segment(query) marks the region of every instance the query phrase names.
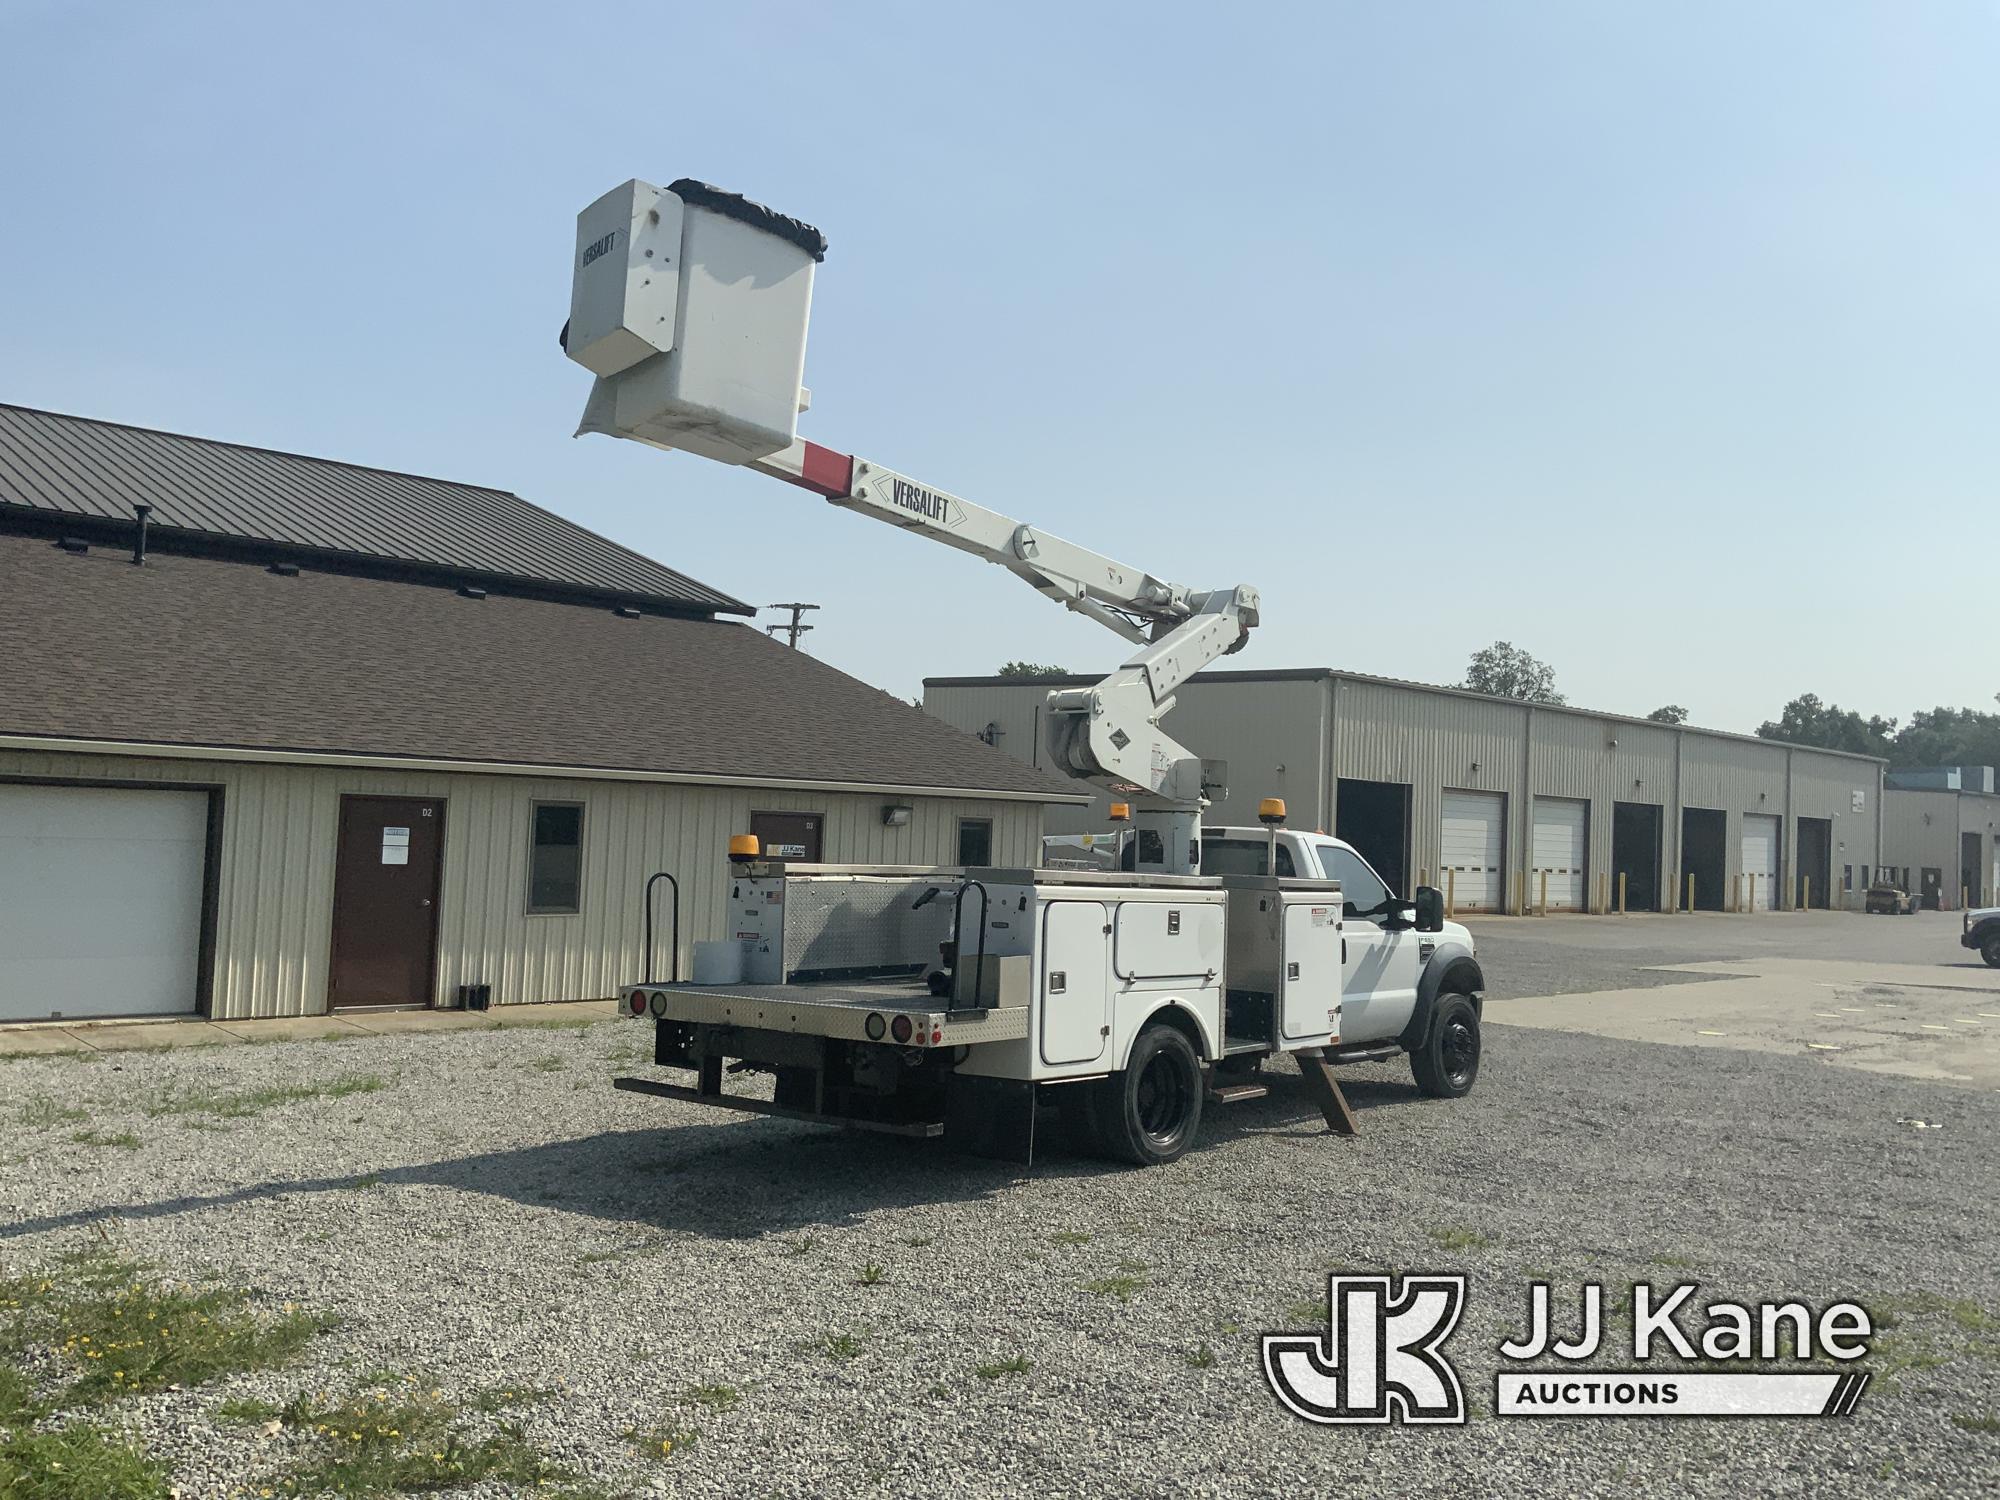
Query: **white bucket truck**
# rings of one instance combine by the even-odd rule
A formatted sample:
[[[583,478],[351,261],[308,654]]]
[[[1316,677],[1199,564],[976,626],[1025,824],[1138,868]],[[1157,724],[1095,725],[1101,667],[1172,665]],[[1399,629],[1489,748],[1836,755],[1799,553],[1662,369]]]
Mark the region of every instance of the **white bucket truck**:
[[[1223,775],[1159,728],[1182,681],[1246,642],[1259,614],[1252,587],[1191,591],[868,461],[796,437],[812,281],[826,241],[813,227],[692,179],[661,188],[631,180],[579,215],[567,353],[596,376],[581,428],[754,469],[849,508],[1008,568],[1045,595],[1125,636],[1138,649],[1098,685],[1050,693],[1046,730],[1053,763],[1128,800],[1134,810],[1127,870],[819,866],[763,858],[750,837],[732,840],[728,936],[695,946],[695,978],[622,987],[623,1012],[656,1026],[655,1063],[694,1071],[693,1085],[620,1078],[628,1090],[911,1135],[944,1135],[968,1151],[1031,1161],[1040,1105],[1054,1105],[1077,1144],[1138,1165],[1173,1161],[1193,1143],[1204,1105],[1263,1095],[1262,1060],[1290,1052],[1332,1127],[1354,1128],[1327,1062],[1411,1051],[1427,1093],[1463,1094],[1477,1074],[1481,978],[1468,936],[1444,923],[1437,891],[1353,907],[1337,878],[1307,853],[1284,875],[1281,805],[1270,806],[1263,864],[1225,875],[1205,868],[1202,810]],[[1375,979],[1392,969],[1356,958],[1406,934],[1424,956],[1412,982],[1380,1008]],[[774,1075],[772,1100],[724,1091],[725,1076],[746,1070]],[[1391,1037],[1345,1024],[1350,1011],[1403,1018]]]

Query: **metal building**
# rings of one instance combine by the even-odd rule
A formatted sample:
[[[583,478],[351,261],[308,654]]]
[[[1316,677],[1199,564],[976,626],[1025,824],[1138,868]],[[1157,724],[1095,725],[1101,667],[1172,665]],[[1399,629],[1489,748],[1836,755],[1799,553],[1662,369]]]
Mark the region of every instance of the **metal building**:
[[[1082,801],[1072,784],[1026,766],[727,616],[749,607],[504,492],[0,406],[0,933],[0,1021],[197,1013],[221,1020],[356,1008],[591,999],[675,963],[669,886],[660,886],[654,953],[646,952],[643,883],[662,869],[679,879],[679,962],[696,940],[722,935],[728,836],[748,831],[796,859],[937,864],[1030,862],[1038,849],[1045,802]]]
[[[1885,796],[1883,859],[1891,878],[1905,890],[1918,895],[1926,908],[1947,910],[2000,903],[2000,795],[1996,795],[1995,773],[1992,767],[1943,767],[1889,771]]]
[[[1842,876],[1878,863],[1884,764],[1871,758],[1327,669],[1204,672],[1185,685],[1165,723],[1190,749],[1227,762],[1229,794],[1212,811],[1217,821],[1252,824],[1260,797],[1283,796],[1294,825],[1327,829],[1352,842],[1398,888],[1427,882],[1449,890],[1457,911],[1616,910],[1622,891],[1627,910],[1673,910],[1688,904],[1711,911],[1859,905],[1864,886]],[[1051,688],[1087,685],[1084,677],[1033,680],[980,677],[927,679],[925,710],[1036,766],[1046,764],[1040,706]],[[1107,797],[1088,807],[1051,810],[1050,833],[1102,831]]]

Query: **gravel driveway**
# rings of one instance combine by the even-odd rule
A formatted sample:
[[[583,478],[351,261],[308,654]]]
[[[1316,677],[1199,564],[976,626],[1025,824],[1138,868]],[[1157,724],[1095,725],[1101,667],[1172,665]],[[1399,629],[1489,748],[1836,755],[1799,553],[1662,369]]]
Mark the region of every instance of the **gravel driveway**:
[[[417,1380],[446,1394],[533,1387],[517,1414],[530,1442],[615,1494],[738,1495],[1577,1494],[1968,1494],[2000,1486],[2000,1435],[1981,1430],[2000,1368],[2000,1266],[1993,1255],[2000,1137],[1991,1096],[1825,1069],[1808,1061],[1489,1027],[1486,1073],[1467,1101],[1420,1101],[1400,1065],[1350,1071],[1361,1137],[1328,1138],[1292,1078],[1269,1099],[1213,1112],[1201,1148],[1173,1168],[1139,1172],[1057,1157],[1027,1173],[935,1149],[615,1094],[608,1078],[639,1067],[640,1027],[616,1021],[567,1030],[464,1033],[0,1062],[0,1262],[14,1269],[104,1242],[174,1277],[213,1278],[337,1316],[297,1364],[120,1403],[148,1446],[172,1459],[184,1496],[222,1495],[275,1483],[293,1439],[218,1417],[220,1403],[347,1390],[366,1378]],[[1516,1330],[1528,1278],[1701,1280],[1707,1293],[1863,1299],[1899,1315],[1860,1410],[1847,1421],[1515,1421],[1489,1418],[1496,1341]],[[1473,1395],[1474,1423],[1456,1430],[1313,1429],[1282,1414],[1258,1374],[1257,1332],[1306,1326],[1332,1268],[1470,1272],[1473,1302],[1450,1347]]]

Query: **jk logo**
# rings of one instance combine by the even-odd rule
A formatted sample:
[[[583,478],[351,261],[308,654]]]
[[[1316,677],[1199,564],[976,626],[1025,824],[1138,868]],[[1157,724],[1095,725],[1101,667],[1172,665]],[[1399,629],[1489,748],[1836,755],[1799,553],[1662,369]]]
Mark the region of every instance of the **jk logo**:
[[[1265,1374],[1279,1401],[1294,1414],[1312,1423],[1404,1423],[1465,1424],[1467,1412],[1457,1372],[1438,1350],[1456,1327],[1465,1303],[1465,1276],[1405,1276],[1394,1298],[1389,1276],[1335,1276],[1329,1279],[1329,1325],[1324,1337],[1310,1334],[1266,1334],[1262,1341]]]

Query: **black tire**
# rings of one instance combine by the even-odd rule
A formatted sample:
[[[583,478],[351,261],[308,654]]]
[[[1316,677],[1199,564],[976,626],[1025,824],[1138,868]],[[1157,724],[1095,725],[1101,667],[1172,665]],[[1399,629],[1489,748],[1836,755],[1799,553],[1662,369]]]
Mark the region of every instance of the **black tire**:
[[[1099,1081],[1093,1110],[1100,1149],[1108,1157],[1141,1166],[1163,1165],[1178,1159],[1190,1148],[1198,1131],[1205,1091],[1202,1067],[1194,1048],[1180,1031],[1168,1025],[1154,1025],[1139,1033],[1125,1070]]]
[[[1979,951],[1984,962],[1991,967],[2000,968],[2000,928],[1986,934],[1981,943]]]
[[[1480,1016],[1467,996],[1450,992],[1438,996],[1429,1032],[1422,1044],[1410,1054],[1413,1074],[1420,1093],[1432,1098],[1458,1098],[1469,1092],[1477,1078],[1481,1053]]]

